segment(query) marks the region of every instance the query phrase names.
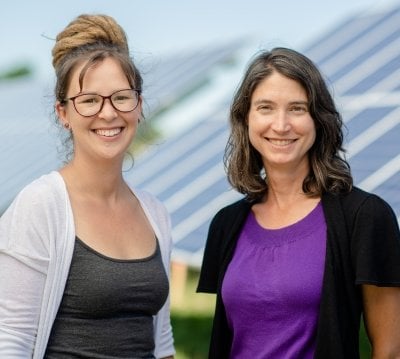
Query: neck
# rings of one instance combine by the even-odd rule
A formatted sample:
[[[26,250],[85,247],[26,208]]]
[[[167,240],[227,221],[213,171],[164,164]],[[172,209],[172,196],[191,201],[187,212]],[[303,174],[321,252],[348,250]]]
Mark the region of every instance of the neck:
[[[267,172],[268,190],[266,201],[270,202],[274,202],[279,206],[290,206],[295,201],[304,200],[308,198],[303,190],[303,182],[308,173],[308,168],[298,168],[293,171],[286,171],[272,168],[268,168]]]
[[[114,161],[105,161],[100,164],[92,161],[88,162],[74,158],[70,163],[60,170],[61,175],[63,176],[67,184],[68,189],[78,195],[100,200],[116,200],[121,193],[126,189],[126,185],[122,175],[122,163],[117,163]]]

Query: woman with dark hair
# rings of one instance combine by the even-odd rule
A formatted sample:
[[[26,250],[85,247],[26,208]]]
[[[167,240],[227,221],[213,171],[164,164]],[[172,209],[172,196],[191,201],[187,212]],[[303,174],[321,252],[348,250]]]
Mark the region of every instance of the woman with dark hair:
[[[362,314],[372,347],[373,358],[400,358],[400,235],[397,221],[391,207],[381,198],[354,187],[349,166],[343,156],[342,120],[320,72],[310,59],[292,49],[276,48],[259,54],[250,64],[234,97],[230,113],[231,132],[224,158],[229,181],[245,198],[220,210],[210,225],[198,287],[198,291],[218,294],[210,348],[209,358],[238,358],[267,359],[300,358],[342,359],[359,358],[359,334]]]
[[[39,178],[28,185],[20,192],[0,220],[0,358],[173,358],[174,353],[169,304],[169,264],[172,244],[170,218],[164,206],[150,194],[131,187],[124,180],[122,170],[124,157],[136,133],[142,113],[142,79],[130,56],[125,31],[108,15],[80,15],[57,35],[53,53],[53,64],[56,73],[55,106],[59,125],[65,132],[71,146],[67,163],[61,168]]]

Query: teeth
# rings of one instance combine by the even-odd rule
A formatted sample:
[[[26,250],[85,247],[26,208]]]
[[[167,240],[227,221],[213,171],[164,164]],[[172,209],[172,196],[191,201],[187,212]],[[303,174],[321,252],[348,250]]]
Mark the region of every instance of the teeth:
[[[113,129],[99,129],[95,131],[96,133],[96,134],[107,137],[111,137],[116,135],[120,133],[122,131],[121,128],[115,128]]]
[[[270,139],[269,141],[273,144],[279,146],[284,146],[289,144],[293,142],[293,140],[282,140]]]

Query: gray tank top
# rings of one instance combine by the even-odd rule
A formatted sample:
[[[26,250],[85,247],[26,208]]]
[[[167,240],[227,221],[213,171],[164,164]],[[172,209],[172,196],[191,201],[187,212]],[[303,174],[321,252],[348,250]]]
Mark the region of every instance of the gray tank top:
[[[95,251],[77,238],[68,278],[60,307],[52,328],[46,352],[45,358],[92,358],[112,359],[121,358],[153,358],[154,342],[153,316],[157,314],[167,299],[169,288],[168,279],[163,265],[158,241],[154,254],[146,258],[135,260],[120,260],[107,257]]]

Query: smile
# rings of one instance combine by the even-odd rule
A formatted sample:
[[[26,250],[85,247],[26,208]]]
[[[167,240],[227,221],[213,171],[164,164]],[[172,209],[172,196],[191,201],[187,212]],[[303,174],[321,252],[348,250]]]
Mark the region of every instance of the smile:
[[[108,137],[113,137],[117,135],[122,132],[122,128],[115,128],[111,129],[98,129],[93,131],[98,135]]]
[[[293,143],[297,140],[284,139],[286,140],[272,139],[267,138],[268,141],[272,144],[278,146],[285,146]]]

